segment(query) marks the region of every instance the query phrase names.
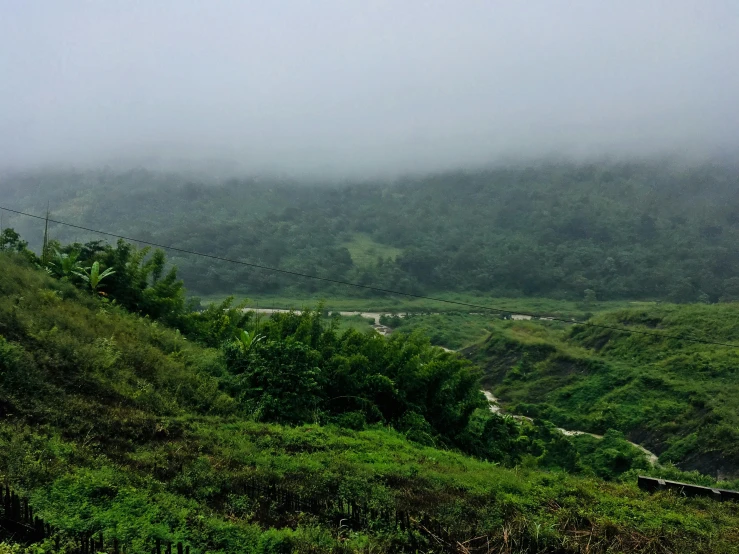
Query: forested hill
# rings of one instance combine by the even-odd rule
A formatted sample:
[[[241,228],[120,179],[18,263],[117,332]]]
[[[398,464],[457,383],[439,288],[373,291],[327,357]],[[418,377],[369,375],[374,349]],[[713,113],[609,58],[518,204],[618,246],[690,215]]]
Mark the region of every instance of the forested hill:
[[[183,176],[142,171],[44,172],[4,176],[1,187],[4,204],[42,214],[49,201],[55,218],[189,249],[312,274],[407,291],[471,290],[499,294],[581,298],[590,289],[600,299],[643,298],[712,302],[739,299],[739,170],[728,166],[702,165],[688,168],[654,162],[588,165],[554,165],[450,173],[385,182],[323,185],[264,179],[232,180],[214,184]],[[327,285],[205,259],[181,256],[173,258],[190,287],[200,293],[231,292],[284,292],[288,288],[316,290]],[[13,218],[10,223],[27,238],[41,237],[40,223]],[[52,226],[54,238],[85,241],[98,237]]]

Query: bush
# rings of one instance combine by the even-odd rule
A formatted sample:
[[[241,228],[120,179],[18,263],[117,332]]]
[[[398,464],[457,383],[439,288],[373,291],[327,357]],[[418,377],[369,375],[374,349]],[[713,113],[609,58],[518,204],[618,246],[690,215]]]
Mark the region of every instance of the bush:
[[[257,547],[256,554],[293,554],[296,544],[295,533],[290,529],[270,529],[261,534]]]

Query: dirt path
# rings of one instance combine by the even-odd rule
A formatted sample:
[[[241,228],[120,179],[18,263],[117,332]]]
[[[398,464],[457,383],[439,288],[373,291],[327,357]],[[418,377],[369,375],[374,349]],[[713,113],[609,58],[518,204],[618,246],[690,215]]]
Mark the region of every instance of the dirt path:
[[[380,325],[380,317],[384,315],[391,316],[404,317],[408,314],[402,313],[380,312],[352,311],[338,311],[340,312],[330,311],[333,313],[339,313],[340,315],[349,317],[356,316],[364,317],[373,320],[375,325]],[[292,311],[299,314],[302,310],[294,310],[275,308],[266,308],[246,307],[244,311],[253,311],[264,314],[285,313]],[[543,320],[553,320],[549,317],[544,317],[536,318],[530,315],[518,314],[512,313],[510,317],[513,320],[519,320],[519,321],[536,319]],[[426,315],[438,315],[444,312],[422,312]],[[479,312],[469,312],[469,315],[486,315]],[[489,315],[494,318],[495,314],[492,313]]]
[[[488,401],[491,412],[498,414],[503,414],[502,408],[499,401],[491,392],[485,390],[481,390]],[[598,439],[603,439],[603,436],[578,430],[570,430],[562,428],[556,428],[566,436],[571,436],[588,435]],[[641,451],[646,455],[649,462],[653,465],[657,465],[658,461],[658,457],[653,453],[642,446],[633,442],[627,441],[630,444]],[[506,414],[515,419],[533,421],[532,419],[524,416]]]
[[[332,311],[330,313],[339,313],[340,315],[350,317],[358,315],[373,320],[375,324],[379,324],[379,318],[384,314],[376,312],[345,311],[336,312]],[[254,311],[262,314],[285,313],[293,312],[299,314],[303,311],[299,310],[295,310],[275,308],[267,308],[245,307],[244,311]]]
[[[359,316],[373,320],[373,326],[377,332],[386,336],[392,334],[392,329],[386,326],[380,324],[380,317],[385,314],[374,312],[345,311],[331,312],[332,313],[338,313],[342,316],[348,317]],[[253,311],[262,314],[270,315],[276,313],[287,313],[292,312],[300,314],[302,310],[294,310],[274,308],[262,308],[248,307],[243,309],[246,311]]]

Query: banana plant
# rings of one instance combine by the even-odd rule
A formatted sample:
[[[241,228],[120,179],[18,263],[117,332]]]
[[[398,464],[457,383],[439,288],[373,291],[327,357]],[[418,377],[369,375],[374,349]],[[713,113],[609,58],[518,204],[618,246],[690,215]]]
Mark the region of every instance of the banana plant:
[[[89,283],[92,290],[96,291],[102,280],[116,272],[110,268],[106,269],[101,274],[99,262],[95,261],[90,268],[83,268],[83,272],[75,272],[75,274],[79,276]]]
[[[248,331],[242,330],[237,335],[237,340],[243,352],[246,354],[260,342],[264,339],[264,336],[254,331],[250,334]]]
[[[79,252],[62,253],[58,250],[55,249],[55,261],[49,264],[55,268],[55,272],[59,274],[62,279],[68,280],[71,275],[79,275],[84,269],[78,260]]]

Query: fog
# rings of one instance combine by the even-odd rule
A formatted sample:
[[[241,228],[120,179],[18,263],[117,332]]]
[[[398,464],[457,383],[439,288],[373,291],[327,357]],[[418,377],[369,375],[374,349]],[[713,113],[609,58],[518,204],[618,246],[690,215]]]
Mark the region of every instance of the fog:
[[[491,1],[246,1],[32,2],[1,0],[0,5],[0,166],[11,169],[53,164],[75,165],[124,164],[182,167],[217,165],[240,171],[283,171],[298,174],[365,174],[434,170],[550,156],[707,156],[736,152],[739,142],[739,3],[734,0],[688,1],[680,0],[495,2]]]

